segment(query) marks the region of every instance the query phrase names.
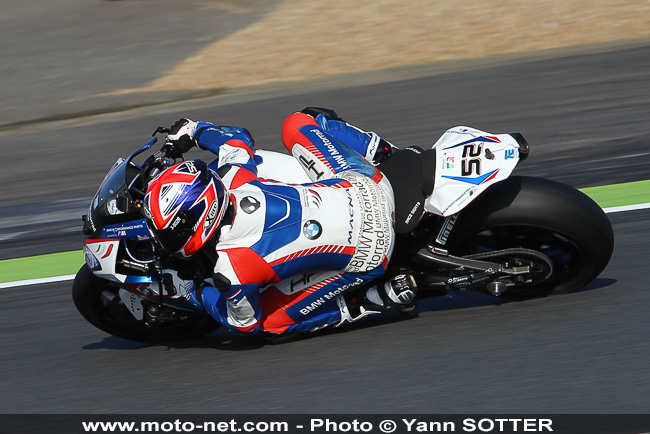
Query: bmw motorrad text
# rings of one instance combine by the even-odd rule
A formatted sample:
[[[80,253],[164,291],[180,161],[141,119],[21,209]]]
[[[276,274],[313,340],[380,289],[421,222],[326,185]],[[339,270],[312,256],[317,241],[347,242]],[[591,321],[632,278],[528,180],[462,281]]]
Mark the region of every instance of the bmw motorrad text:
[[[227,421],[197,423],[179,420],[160,422],[153,421],[127,422],[108,421],[82,422],[84,432],[173,432],[177,433],[190,432],[249,433],[284,432],[305,432],[380,433],[389,434],[397,432],[415,432],[419,433],[434,432],[468,432],[472,433],[553,432],[552,419],[546,418],[487,418],[466,418],[454,421],[443,421],[422,420],[415,418],[405,418],[385,419],[379,422],[355,419],[343,421],[319,418],[313,418],[301,423],[292,423],[280,421],[238,421],[234,419]]]

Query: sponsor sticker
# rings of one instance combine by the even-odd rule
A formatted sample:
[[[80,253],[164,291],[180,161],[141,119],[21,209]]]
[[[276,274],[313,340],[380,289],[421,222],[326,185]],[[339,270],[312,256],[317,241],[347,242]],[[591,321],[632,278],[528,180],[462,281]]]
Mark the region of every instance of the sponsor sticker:
[[[453,156],[451,156],[445,158],[443,168],[446,169],[453,169],[455,166],[455,160]]]
[[[245,196],[240,202],[240,207],[244,212],[248,214],[252,214],[260,208],[261,204],[257,198],[250,196]]]
[[[149,237],[150,233],[145,220],[139,220],[135,221],[105,226],[102,230],[102,238],[128,238]]]
[[[369,178],[353,172],[345,172],[338,175],[349,181],[353,187],[353,191],[357,197],[360,209],[359,221],[360,225],[353,257],[346,268],[347,272],[367,272],[379,266],[390,251],[392,239],[391,225],[393,216],[389,214],[387,198]]]
[[[314,220],[307,220],[303,226],[303,233],[308,239],[313,240],[319,238],[322,233],[322,227],[320,223]]]
[[[211,205],[204,223],[203,228],[204,229],[211,227],[215,220],[218,214],[218,205],[217,201],[214,201]]]

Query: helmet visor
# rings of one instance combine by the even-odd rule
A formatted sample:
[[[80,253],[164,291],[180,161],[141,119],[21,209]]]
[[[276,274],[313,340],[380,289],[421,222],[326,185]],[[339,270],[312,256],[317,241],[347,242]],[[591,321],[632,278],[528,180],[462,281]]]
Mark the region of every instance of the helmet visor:
[[[188,241],[194,235],[194,218],[192,214],[188,212],[179,212],[171,224],[167,228],[160,230],[158,229],[148,220],[150,230],[166,252],[172,254],[179,252]]]

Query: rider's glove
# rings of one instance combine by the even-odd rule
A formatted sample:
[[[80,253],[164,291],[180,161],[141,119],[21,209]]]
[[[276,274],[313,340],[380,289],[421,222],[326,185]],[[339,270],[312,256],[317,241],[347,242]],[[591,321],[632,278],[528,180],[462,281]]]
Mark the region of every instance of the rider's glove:
[[[172,125],[167,136],[167,141],[163,147],[169,148],[168,155],[173,158],[178,158],[195,146],[199,146],[193,138],[199,123],[186,118],[181,118]]]
[[[201,295],[203,291],[206,287],[211,287],[216,289],[223,294],[229,291],[231,287],[231,283],[229,279],[228,279],[220,273],[214,273],[211,278],[207,279],[194,279],[194,285],[195,289],[194,294],[197,300],[201,301]]]
[[[172,125],[169,132],[167,136],[167,140],[172,142],[178,140],[182,136],[187,135],[191,138],[193,138],[195,133],[198,126],[198,122],[193,121],[187,118],[181,118]]]
[[[189,298],[190,294],[195,291],[195,286],[193,281],[184,279],[179,276],[179,271],[172,269],[162,269],[162,281],[164,290],[166,294],[174,298]]]

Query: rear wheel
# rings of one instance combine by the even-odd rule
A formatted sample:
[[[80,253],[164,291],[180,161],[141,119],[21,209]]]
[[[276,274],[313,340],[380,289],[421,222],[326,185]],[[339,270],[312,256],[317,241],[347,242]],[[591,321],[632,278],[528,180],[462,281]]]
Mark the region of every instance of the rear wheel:
[[[86,320],[99,329],[109,334],[126,339],[142,342],[156,343],[200,337],[211,332],[220,325],[208,315],[200,312],[172,311],[166,316],[165,321],[154,321],[136,320],[121,300],[118,294],[120,288],[116,283],[103,279],[93,274],[85,264],[78,272],[73,283],[72,294],[74,303],[78,311]]]
[[[491,187],[465,209],[460,214],[448,243],[449,252],[455,256],[481,255],[504,249],[523,249],[539,252],[549,259],[553,269],[549,270],[549,261],[544,258],[515,252],[497,259],[499,263],[507,263],[509,267],[516,266],[530,267],[530,274],[507,277],[508,288],[505,297],[525,298],[556,293],[572,292],[582,287],[597,277],[608,263],[613,251],[614,239],[611,223],[600,207],[587,196],[572,187],[556,182],[539,178],[525,177],[512,177]]]

